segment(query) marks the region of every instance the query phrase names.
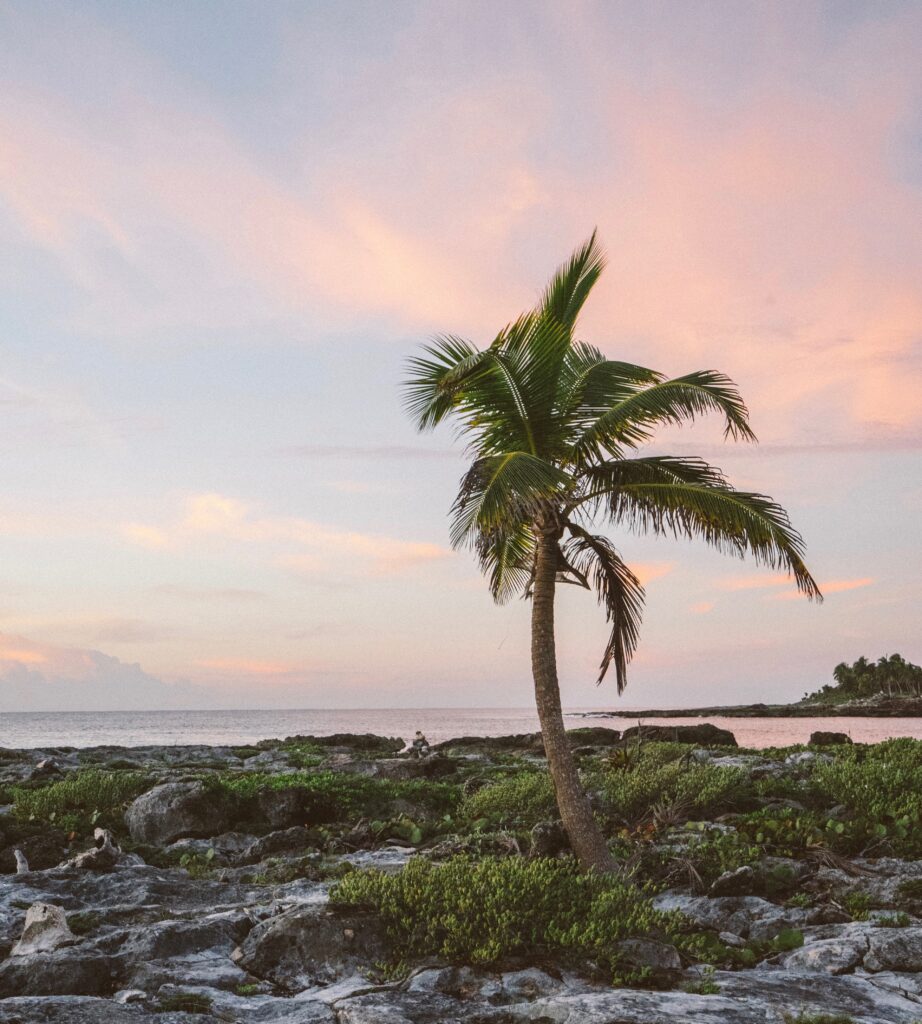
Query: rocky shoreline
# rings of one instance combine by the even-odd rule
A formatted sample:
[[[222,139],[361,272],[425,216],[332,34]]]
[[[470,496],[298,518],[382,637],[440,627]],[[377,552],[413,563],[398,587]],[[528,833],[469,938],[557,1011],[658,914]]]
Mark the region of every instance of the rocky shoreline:
[[[537,912],[533,897],[496,916],[496,936],[468,935],[454,910],[435,928],[442,904],[422,888],[454,874],[464,885],[482,868],[525,885],[532,876],[578,885],[553,807],[538,735],[458,738],[418,760],[402,753],[403,741],[377,736],[293,737],[246,747],[178,747],[0,750],[0,1023],[112,1024],[228,1021],[276,1024],[584,1024],[763,1024],[918,1024],[922,1016],[922,850],[914,807],[922,788],[922,743],[905,739],[862,749],[833,734],[814,737],[820,744],[763,752],[740,750],[727,732],[704,724],[680,730],[575,729],[570,736],[588,787],[625,873],[618,889],[598,889],[602,916],[565,935],[556,925],[532,945],[502,946],[498,932]],[[614,941],[592,939],[620,913],[625,924]],[[890,778],[895,789],[872,809],[865,793],[885,790]],[[490,910],[468,903],[474,933]],[[451,957],[424,949],[432,937],[453,950]],[[397,888],[395,882],[417,867],[414,885]]]
[[[922,717],[922,699],[912,698],[883,698],[885,699],[839,702],[812,701],[789,704],[757,704],[673,709],[646,709],[638,711],[625,711],[583,712],[581,717],[627,718],[632,719],[698,717],[779,718],[870,717],[888,718],[899,717]]]

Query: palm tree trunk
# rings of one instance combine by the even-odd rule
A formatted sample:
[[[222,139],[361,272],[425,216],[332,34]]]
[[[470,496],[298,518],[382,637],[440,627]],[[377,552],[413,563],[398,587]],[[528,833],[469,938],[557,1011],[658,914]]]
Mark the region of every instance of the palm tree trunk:
[[[611,854],[594,818],[587,796],[581,784],[566,733],[561,705],[557,673],[554,622],[555,583],[557,568],[558,537],[555,529],[538,530],[537,562],[532,597],[532,665],[537,708],[547,760],[561,817],[572,847],[581,865],[601,871],[611,871],[616,868]]]

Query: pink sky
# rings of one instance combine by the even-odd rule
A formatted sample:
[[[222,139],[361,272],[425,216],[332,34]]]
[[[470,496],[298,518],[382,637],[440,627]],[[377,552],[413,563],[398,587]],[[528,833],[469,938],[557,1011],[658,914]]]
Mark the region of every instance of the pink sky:
[[[0,7],[0,322],[6,355],[0,373],[4,484],[0,500],[0,708],[193,704],[320,706],[529,704],[526,607],[494,610],[472,564],[447,549],[447,512],[462,465],[449,436],[418,439],[402,415],[396,386],[404,359],[435,330],[456,331],[483,342],[533,301],[552,268],[597,225],[610,261],[582,324],[583,335],[613,355],[674,373],[719,367],[740,384],[762,447],[728,451],[711,425],[662,436],[661,449],[704,454],[742,486],[769,492],[788,506],[830,599],[819,609],[793,599],[788,581],[692,547],[615,538],[649,584],[648,622],[626,704],[786,698],[826,682],[837,661],[898,651],[918,661],[922,406],[922,143],[922,7],[913,3],[518,4],[352,3],[329,5],[130,5],[101,1]],[[561,613],[563,686],[569,705],[609,704],[614,694],[591,686],[605,624],[589,599],[567,594]]]

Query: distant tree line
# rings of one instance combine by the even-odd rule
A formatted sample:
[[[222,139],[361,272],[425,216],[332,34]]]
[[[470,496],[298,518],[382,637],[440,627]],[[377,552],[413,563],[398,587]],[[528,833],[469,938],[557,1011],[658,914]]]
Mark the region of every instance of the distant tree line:
[[[824,686],[813,694],[805,695],[806,700],[822,699],[839,701],[885,695],[889,697],[922,697],[922,667],[908,662],[899,654],[884,656],[873,662],[862,656],[850,665],[843,662],[836,666],[833,672],[835,682]]]

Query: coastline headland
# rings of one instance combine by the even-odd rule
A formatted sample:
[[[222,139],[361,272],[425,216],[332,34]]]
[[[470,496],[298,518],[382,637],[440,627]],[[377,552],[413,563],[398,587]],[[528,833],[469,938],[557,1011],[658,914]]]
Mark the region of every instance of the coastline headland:
[[[598,724],[569,731],[573,754],[612,853],[625,870],[608,877],[578,871],[561,825],[539,733],[463,737],[409,751],[399,738],[368,734],[302,735],[238,746],[51,747],[0,751],[0,1021],[97,1024],[259,1021],[274,1024],[400,1023],[529,1024],[542,1020],[648,1022],[859,1020],[868,1024],[914,1024],[922,985],[922,740],[900,739],[863,746],[836,732],[814,733],[809,744],[753,750],[738,746],[732,731],[704,722],[613,729]]]

